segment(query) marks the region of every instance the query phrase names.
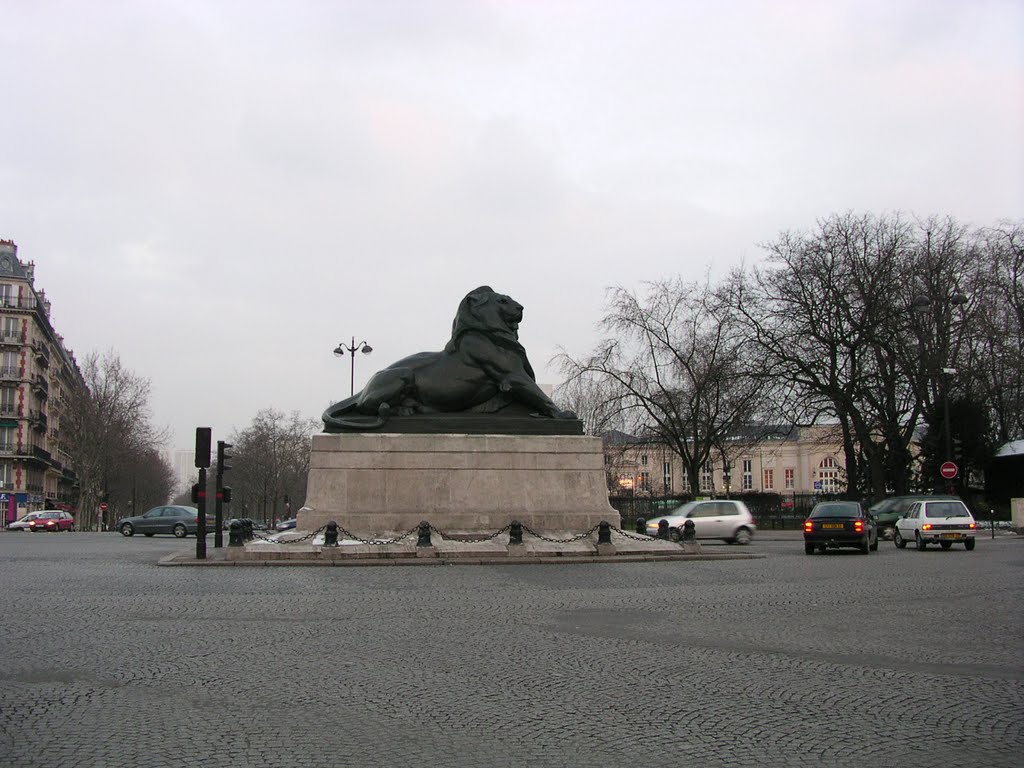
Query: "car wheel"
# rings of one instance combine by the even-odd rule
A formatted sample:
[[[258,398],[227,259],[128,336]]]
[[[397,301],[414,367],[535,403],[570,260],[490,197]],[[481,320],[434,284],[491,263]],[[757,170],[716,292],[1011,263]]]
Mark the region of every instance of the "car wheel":
[[[134,528],[130,523],[126,523],[121,526],[120,530],[123,536],[130,537],[134,535]]]
[[[915,541],[917,550],[922,551],[926,549],[927,544],[922,538],[919,531],[915,531]]]
[[[68,528],[69,533],[70,532],[75,532],[75,526],[73,525]]]
[[[876,537],[872,543],[871,544],[870,548],[873,552],[878,550],[879,542],[877,535],[876,536]]]
[[[952,542],[947,541],[943,541],[939,543],[941,544],[940,545],[943,550],[948,550],[952,547]]]
[[[815,551],[815,545],[812,543],[805,542],[805,555],[813,555]]]
[[[179,523],[174,526],[173,531],[174,536],[178,538],[183,538],[187,536],[187,531],[184,525]]]
[[[965,550],[970,551],[974,550],[975,546],[975,539],[970,538],[965,540],[964,544]]]
[[[903,538],[900,533],[898,529],[896,529],[893,535],[893,539],[896,547],[902,549],[906,548],[907,542]]]
[[[859,549],[860,554],[867,555],[869,554],[871,550],[869,538],[865,538],[865,540],[860,544]]]
[[[742,545],[747,545],[751,543],[752,535],[749,529],[744,527],[737,530],[733,540],[734,543]]]
[[[668,532],[668,536],[671,541],[676,542],[680,542],[682,539],[682,535],[679,529],[675,528],[670,528]]]

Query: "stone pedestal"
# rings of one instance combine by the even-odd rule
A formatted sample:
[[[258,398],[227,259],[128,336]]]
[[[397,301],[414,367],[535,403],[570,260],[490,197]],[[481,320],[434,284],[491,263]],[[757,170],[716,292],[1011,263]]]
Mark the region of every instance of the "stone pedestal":
[[[444,533],[490,534],[516,519],[542,535],[583,533],[604,520],[620,528],[621,518],[608,502],[602,445],[599,437],[565,435],[357,434],[314,435],[305,508],[298,511],[298,529],[312,531],[332,520],[361,538],[382,537],[405,532],[426,520]]]

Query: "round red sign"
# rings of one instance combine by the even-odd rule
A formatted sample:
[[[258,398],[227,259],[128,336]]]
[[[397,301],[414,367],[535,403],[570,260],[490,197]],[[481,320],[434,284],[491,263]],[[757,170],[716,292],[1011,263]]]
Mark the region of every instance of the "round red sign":
[[[940,473],[943,478],[948,479],[953,479],[957,477],[958,473],[958,466],[953,462],[947,461],[942,464],[940,468]]]

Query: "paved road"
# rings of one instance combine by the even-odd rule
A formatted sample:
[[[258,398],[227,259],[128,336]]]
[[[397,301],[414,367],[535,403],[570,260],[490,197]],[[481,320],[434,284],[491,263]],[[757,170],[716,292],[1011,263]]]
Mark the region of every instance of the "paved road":
[[[322,568],[167,568],[154,565],[161,556],[194,544],[194,540],[123,538],[115,534],[4,534],[0,536],[0,766],[138,767],[209,766],[998,766],[1018,765],[1024,744],[1021,710],[1024,676],[1023,539],[981,539],[975,551],[898,551],[887,541],[869,558],[850,552],[806,557],[798,541],[758,541],[752,546],[769,555],[759,560],[546,566]]]

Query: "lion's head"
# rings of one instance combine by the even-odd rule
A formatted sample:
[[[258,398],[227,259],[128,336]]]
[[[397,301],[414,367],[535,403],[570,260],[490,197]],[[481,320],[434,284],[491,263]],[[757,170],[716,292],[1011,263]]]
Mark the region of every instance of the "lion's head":
[[[518,328],[523,316],[523,306],[507,296],[497,293],[488,286],[482,286],[467,294],[460,304],[452,328],[452,342],[456,341],[460,336],[469,331],[476,331],[518,343]]]

